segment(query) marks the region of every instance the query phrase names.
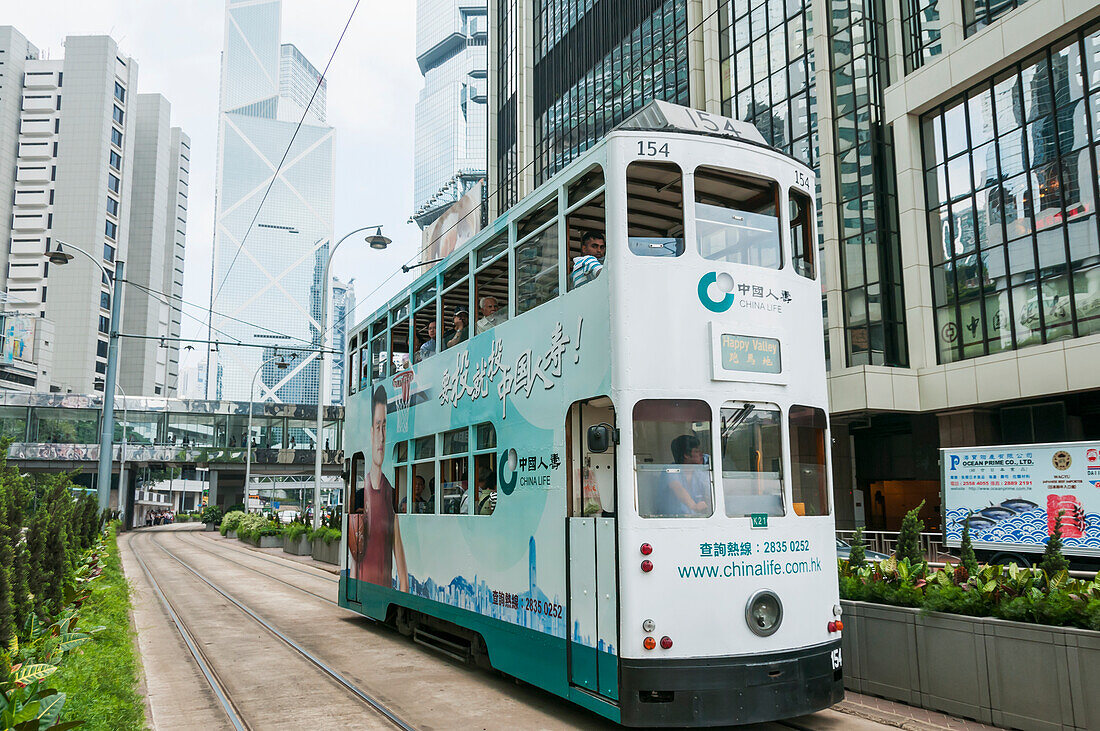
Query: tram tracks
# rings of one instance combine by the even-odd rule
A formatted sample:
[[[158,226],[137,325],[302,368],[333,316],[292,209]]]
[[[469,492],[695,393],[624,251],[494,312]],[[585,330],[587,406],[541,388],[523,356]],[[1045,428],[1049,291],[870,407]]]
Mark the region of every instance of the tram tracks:
[[[213,643],[200,641],[198,629],[177,603],[168,598],[139,548],[150,545],[154,546],[175,565],[183,569],[204,586],[258,625],[290,655],[299,659],[281,662],[275,657],[255,657],[265,668],[275,665],[302,665],[303,660],[321,675],[327,686],[335,685],[345,690],[358,708],[365,706],[375,712],[384,725],[411,731],[416,729],[372,695],[364,691],[249,607],[164,546],[156,537],[157,533],[148,533],[132,541],[135,557],[184,642],[234,729],[263,728],[251,715],[263,721],[263,707],[256,708],[255,687],[245,685],[235,669],[232,674],[218,668],[221,653],[232,652],[242,655],[247,653],[228,644],[220,648],[219,657],[214,657],[203,648]],[[299,689],[308,682],[301,674],[291,673],[298,681]],[[216,634],[217,628],[206,627],[200,635]],[[344,717],[353,714],[353,710],[344,704]],[[332,698],[326,699],[330,711],[335,704]],[[241,635],[234,633],[233,638],[241,642]],[[361,717],[355,725],[363,725]],[[280,582],[299,589],[288,582]]]
[[[200,544],[206,539],[201,538],[196,542],[184,538],[186,531],[175,531],[171,533],[184,544],[213,556],[218,559],[265,577],[271,580],[309,595],[335,606],[340,606],[337,602],[328,597],[273,575],[234,559],[229,556]],[[307,575],[318,580],[339,584],[338,580],[301,571]],[[269,559],[265,559],[261,556],[251,556],[249,557],[267,561],[291,570],[298,570],[293,567],[283,565]],[[239,553],[230,548],[226,549],[232,552]]]

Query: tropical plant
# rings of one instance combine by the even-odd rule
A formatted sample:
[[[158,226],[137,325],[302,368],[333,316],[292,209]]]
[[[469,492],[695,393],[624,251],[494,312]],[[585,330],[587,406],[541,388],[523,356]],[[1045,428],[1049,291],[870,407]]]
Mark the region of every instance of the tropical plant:
[[[1068,571],[1069,563],[1062,552],[1063,543],[1062,524],[1065,511],[1059,510],[1055,519],[1054,529],[1047,542],[1040,564],[1041,568],[1050,576],[1060,571]]]
[[[284,528],[283,532],[287,541],[292,542],[297,542],[301,537],[309,532],[309,528],[303,523],[293,521]]]
[[[309,531],[309,536],[311,540],[316,541],[320,540],[327,544],[338,542],[341,538],[342,534],[340,530],[332,528],[323,525],[317,529]]]
[[[925,503],[923,499],[919,505],[906,513],[901,526],[895,556],[898,560],[907,559],[912,566],[916,567],[924,562],[924,556],[920,546],[920,534],[924,526],[923,521],[918,516]]]
[[[960,565],[966,571],[967,576],[977,574],[979,569],[970,534],[970,518],[973,513],[968,513],[967,519],[964,523],[960,552]],[[965,580],[966,577],[961,577]]]

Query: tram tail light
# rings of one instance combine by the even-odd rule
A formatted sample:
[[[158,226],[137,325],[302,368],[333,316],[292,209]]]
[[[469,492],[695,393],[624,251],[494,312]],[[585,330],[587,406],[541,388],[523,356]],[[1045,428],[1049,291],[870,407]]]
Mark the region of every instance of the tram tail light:
[[[640,551],[642,555],[646,555],[647,556],[651,554],[654,548],[648,543],[643,543],[640,547]]]
[[[663,649],[669,649],[673,646],[673,642],[671,638],[667,636],[665,636],[660,639],[660,644]]]
[[[647,573],[653,570],[653,563],[649,560],[645,560],[641,562],[641,570]]]
[[[843,631],[843,622],[840,620],[836,620],[828,622],[827,628],[830,633]]]
[[[647,650],[653,650],[656,646],[656,640],[652,637],[646,637],[643,641],[643,647]]]

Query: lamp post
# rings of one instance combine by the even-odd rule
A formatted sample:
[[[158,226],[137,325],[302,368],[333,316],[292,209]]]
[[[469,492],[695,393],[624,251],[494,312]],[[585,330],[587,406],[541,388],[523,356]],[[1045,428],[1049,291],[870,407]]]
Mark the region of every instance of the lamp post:
[[[99,268],[108,285],[111,297],[111,305],[109,343],[106,374],[104,380],[104,395],[97,482],[97,496],[100,511],[106,511],[109,506],[113,452],[114,405],[117,370],[119,331],[119,323],[121,312],[121,290],[114,285],[122,279],[124,264],[123,260],[116,260],[113,278],[100,261],[83,249],[75,245],[56,240],[57,246],[54,250],[43,253],[49,262],[57,266],[68,264],[75,257],[62,250],[62,244],[82,254]]]
[[[287,369],[288,363],[277,353],[270,358],[262,362],[255,372],[251,383],[250,390],[248,422],[246,436],[246,469],[243,494],[244,513],[248,513],[249,489],[251,473],[252,437],[253,412],[254,408],[253,400],[256,379],[265,366],[277,360],[276,367],[280,369]],[[291,354],[291,359],[296,358],[298,354]]]
[[[323,416],[324,396],[323,392],[324,376],[324,349],[327,313],[327,304],[329,284],[329,267],[337,249],[343,241],[355,234],[368,229],[375,229],[375,233],[364,238],[372,249],[383,250],[391,243],[390,239],[382,235],[380,225],[360,227],[346,234],[330,249],[326,260],[322,280],[318,346],[318,382],[315,445],[315,456],[313,497],[314,511],[312,524],[315,531],[320,525],[321,480],[323,448]]]
[[[122,435],[119,481],[119,505],[122,524],[125,530],[132,528],[132,520],[127,499],[129,494],[125,484],[126,474],[126,452],[128,444],[127,432],[128,422],[128,406],[126,402],[127,396],[121,384],[116,384],[116,388],[120,391],[123,397],[123,409],[124,415]]]

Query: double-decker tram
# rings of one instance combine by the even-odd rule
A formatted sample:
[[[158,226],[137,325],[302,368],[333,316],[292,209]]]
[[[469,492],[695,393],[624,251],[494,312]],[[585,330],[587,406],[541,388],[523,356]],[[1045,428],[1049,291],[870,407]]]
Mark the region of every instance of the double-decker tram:
[[[842,699],[839,606],[829,472],[827,406],[812,174],[806,166],[767,146],[750,124],[653,101],[351,331],[345,450],[350,460],[339,603],[464,659],[475,659],[626,725],[723,725],[779,719],[820,710]]]

